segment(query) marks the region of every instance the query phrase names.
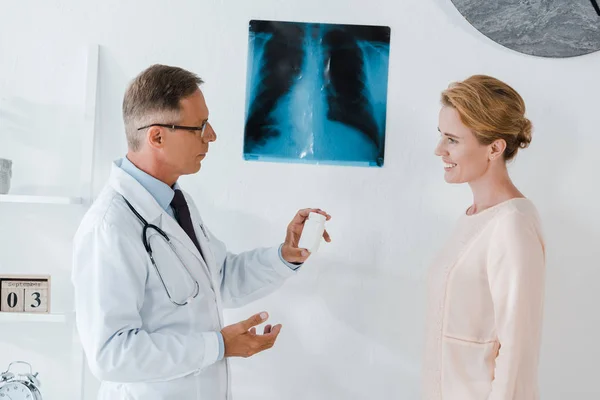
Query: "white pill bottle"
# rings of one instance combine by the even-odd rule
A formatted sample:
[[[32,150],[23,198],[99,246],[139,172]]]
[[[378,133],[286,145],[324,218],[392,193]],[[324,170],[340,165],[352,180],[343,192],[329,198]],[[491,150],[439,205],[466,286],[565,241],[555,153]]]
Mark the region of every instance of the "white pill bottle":
[[[326,217],[318,213],[310,212],[307,220],[305,221],[298,247],[302,249],[307,249],[312,254],[318,251],[323,235],[325,228]]]

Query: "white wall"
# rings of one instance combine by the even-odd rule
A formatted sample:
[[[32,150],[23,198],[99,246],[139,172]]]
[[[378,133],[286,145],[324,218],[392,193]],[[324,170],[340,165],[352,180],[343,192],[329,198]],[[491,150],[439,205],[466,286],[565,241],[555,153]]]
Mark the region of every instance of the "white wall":
[[[298,207],[316,206],[328,210],[334,217],[329,227],[334,242],[306,264],[301,274],[272,296],[243,309],[227,311],[227,320],[233,323],[265,308],[272,314],[272,321],[285,326],[274,350],[234,363],[234,393],[237,400],[272,399],[417,399],[422,340],[424,271],[458,216],[469,205],[470,194],[467,187],[450,187],[443,182],[441,163],[433,157],[440,92],[450,82],[477,73],[491,74],[512,84],[525,98],[535,131],[532,147],[521,154],[511,169],[518,186],[537,204],[545,224],[548,248],[547,301],[540,375],[543,400],[599,398],[600,389],[596,383],[600,353],[597,343],[600,315],[597,310],[600,275],[600,218],[598,213],[600,126],[600,53],[564,60],[534,58],[505,49],[475,31],[452,6],[450,0],[360,1],[356,0],[252,1],[118,1],[86,2],[61,0],[1,2],[0,13],[0,82],[11,82],[15,90],[31,75],[62,62],[61,54],[91,42],[101,44],[99,75],[95,188],[99,189],[108,176],[110,161],[125,154],[125,142],[119,108],[127,82],[146,66],[157,62],[181,66],[199,73],[207,82],[203,89],[211,112],[211,121],[219,135],[199,175],[182,179],[185,188],[193,194],[209,226],[236,251],[282,242],[286,225]],[[386,161],[384,169],[345,168],[244,162],[242,156],[248,20],[263,19],[388,25],[392,27],[390,64]],[[32,210],[0,204],[2,237],[15,230]],[[2,243],[0,269],[15,265],[29,246],[6,254]],[[40,125],[35,118],[45,112],[34,107],[35,134],[55,135],[52,126]],[[60,138],[67,154],[76,158],[78,146]],[[43,47],[51,50],[43,61],[31,56]],[[73,232],[66,228],[59,248],[65,249]],[[89,381],[86,398],[92,399],[98,384]],[[51,219],[40,212],[36,220],[46,227]],[[2,338],[0,345],[17,345],[17,340]],[[27,68],[15,68],[27,54]],[[32,246],[45,240],[38,233]],[[76,215],[65,225],[76,226]],[[11,224],[4,223],[6,214],[12,215]]]

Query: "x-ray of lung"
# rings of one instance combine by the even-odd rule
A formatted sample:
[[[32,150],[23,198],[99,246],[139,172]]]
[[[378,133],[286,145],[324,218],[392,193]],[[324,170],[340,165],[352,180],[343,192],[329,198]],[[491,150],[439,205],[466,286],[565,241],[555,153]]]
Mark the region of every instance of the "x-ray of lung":
[[[383,166],[384,159],[390,32],[390,27],[263,21],[252,20],[249,29],[249,40],[244,157],[248,160],[365,166]]]

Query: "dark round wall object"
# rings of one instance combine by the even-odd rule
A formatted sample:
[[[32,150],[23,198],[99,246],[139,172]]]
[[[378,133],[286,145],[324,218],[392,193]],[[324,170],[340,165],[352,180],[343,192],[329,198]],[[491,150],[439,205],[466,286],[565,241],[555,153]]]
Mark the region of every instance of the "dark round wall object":
[[[489,38],[506,47],[519,52],[536,56],[557,58],[572,57],[591,53],[600,50],[600,0],[452,0],[455,6],[466,19],[478,30]]]

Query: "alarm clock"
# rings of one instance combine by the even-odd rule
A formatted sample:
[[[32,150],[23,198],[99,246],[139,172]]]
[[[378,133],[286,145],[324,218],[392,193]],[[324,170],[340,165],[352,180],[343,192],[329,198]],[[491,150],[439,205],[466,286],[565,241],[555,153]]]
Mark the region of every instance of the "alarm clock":
[[[39,389],[40,383],[37,377],[38,373],[33,374],[32,371],[31,365],[22,361],[16,361],[9,364],[8,369],[0,375],[0,400],[43,400]],[[12,364],[26,364],[29,368],[29,373],[22,374],[10,372]]]

